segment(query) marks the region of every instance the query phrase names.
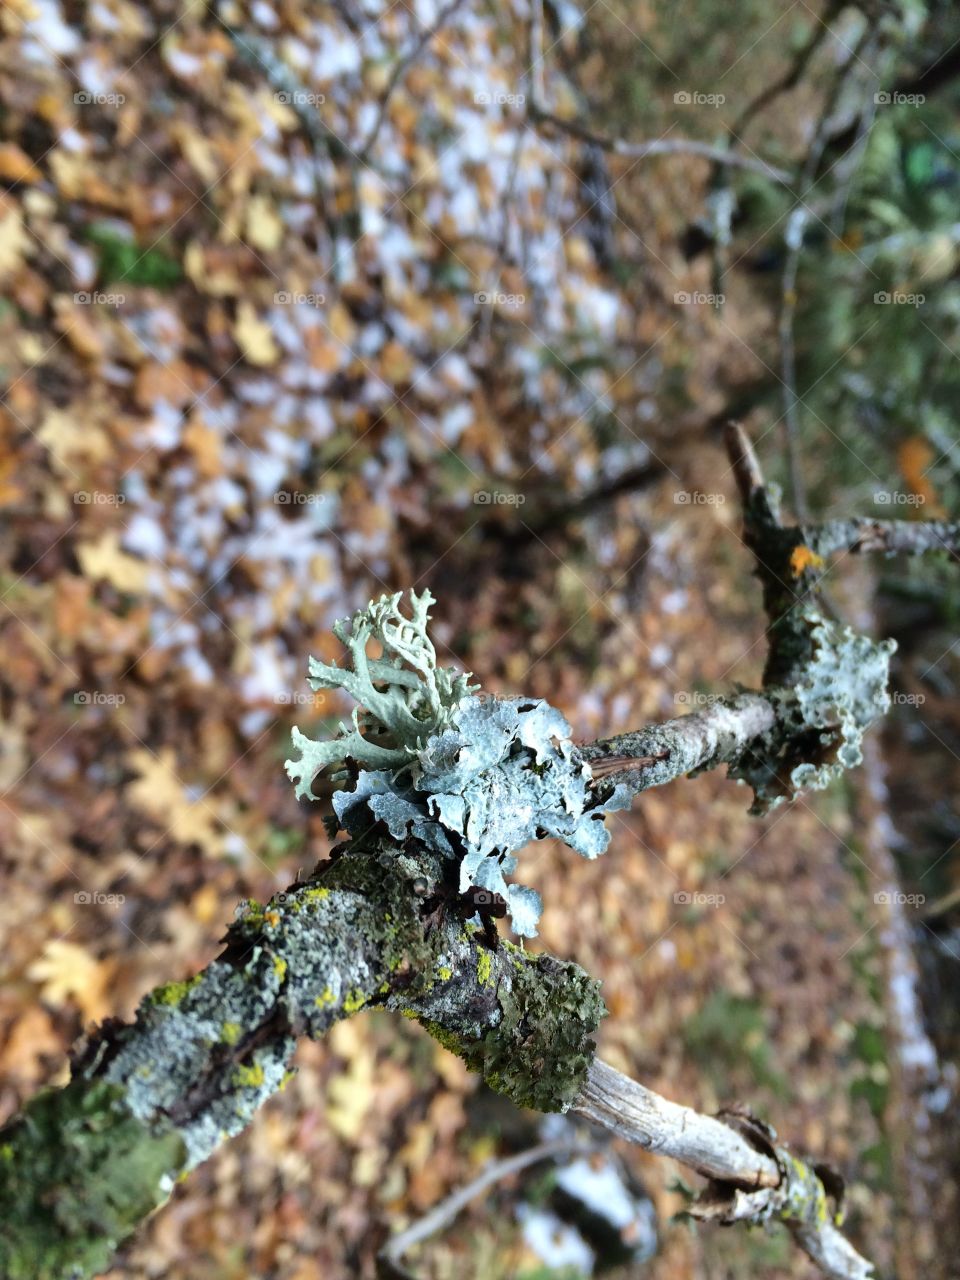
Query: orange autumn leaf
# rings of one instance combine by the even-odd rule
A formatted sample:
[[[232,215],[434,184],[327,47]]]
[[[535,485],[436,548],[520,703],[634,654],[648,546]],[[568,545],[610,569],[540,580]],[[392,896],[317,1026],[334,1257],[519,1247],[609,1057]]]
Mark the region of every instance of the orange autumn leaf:
[[[929,514],[933,516],[943,515],[943,510],[928,471],[936,459],[936,454],[928,441],[920,436],[912,436],[900,444],[897,451],[897,461],[900,472],[910,494],[919,500],[918,504],[929,508]]]
[[[793,574],[798,577],[808,569],[822,569],[825,565],[824,559],[810,548],[802,544],[794,548],[790,558],[790,567]]]

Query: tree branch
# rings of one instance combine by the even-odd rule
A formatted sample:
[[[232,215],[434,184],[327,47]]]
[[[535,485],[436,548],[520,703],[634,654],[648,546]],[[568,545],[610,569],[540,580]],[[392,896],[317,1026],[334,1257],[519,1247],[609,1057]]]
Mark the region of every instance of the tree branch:
[[[719,164],[754,172],[780,184],[787,185],[793,181],[793,175],[785,170],[777,168],[758,158],[746,156],[726,148],[690,139],[660,139],[638,143],[630,143],[595,133],[572,119],[557,116],[532,99],[527,105],[528,113],[534,123],[548,125],[582,141],[598,147],[602,150],[628,159],[639,160],[658,155],[692,154]]]
[[[542,1161],[576,1154],[587,1155],[595,1149],[593,1145],[568,1137],[545,1142],[508,1157],[490,1162],[483,1172],[465,1186],[457,1189],[406,1230],[393,1236],[381,1251],[378,1260],[378,1275],[384,1280],[414,1280],[413,1274],[401,1265],[401,1259],[410,1249],[447,1227],[471,1201],[500,1182]]]
[[[664,1098],[597,1059],[591,1065],[580,1096],[571,1111],[654,1153],[674,1158],[709,1179],[706,1191],[690,1205],[691,1217],[725,1223],[783,1220],[801,1247],[831,1280],[870,1280],[875,1271],[836,1229],[842,1218],[843,1181],[821,1166],[810,1165],[776,1143],[776,1133],[746,1112],[728,1112],[715,1119]],[[831,1217],[828,1194],[836,1203]]]
[[[837,1177],[788,1153],[762,1124],[744,1112],[708,1118],[664,1099],[594,1060],[596,1029],[605,1012],[599,984],[574,963],[495,940],[473,919],[475,904],[459,894],[458,864],[413,836],[394,841],[377,822],[332,853],[310,881],[275,896],[267,906],[242,903],[219,956],[197,977],[158,988],[146,997],[130,1025],[111,1020],[94,1031],[74,1056],[71,1084],[35,1097],[0,1133],[0,1274],[7,1280],[81,1280],[105,1268],[116,1245],[168,1196],[175,1182],[249,1122],[259,1106],[286,1081],[297,1036],[322,1036],[336,1020],[375,1005],[415,1018],[472,1070],[519,1105],[545,1111],[575,1111],[694,1168],[708,1177],[707,1191],[690,1208],[695,1216],[724,1222],[781,1220],[830,1277],[863,1280],[872,1273],[831,1224],[826,1201],[842,1199]],[[770,650],[762,690],[723,697],[690,716],[588,745],[580,754],[595,765],[600,792],[619,776],[632,794],[691,771],[727,763],[732,776],[752,782],[760,811],[802,787],[815,786],[858,761],[860,736],[885,705],[887,647],[824,618],[817,600],[820,549],[923,549],[956,537],[956,526],[843,522],[819,530],[783,525],[745,433],[731,426],[727,446],[745,508],[745,541],[756,557],[769,621]]]

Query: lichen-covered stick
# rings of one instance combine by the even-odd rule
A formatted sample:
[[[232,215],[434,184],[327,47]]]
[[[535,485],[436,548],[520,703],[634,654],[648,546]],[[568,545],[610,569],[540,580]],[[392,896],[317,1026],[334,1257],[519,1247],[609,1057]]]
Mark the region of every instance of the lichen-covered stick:
[[[310,663],[313,687],[344,687],[361,705],[331,741],[315,742],[295,729],[290,775],[304,797],[324,769],[337,783],[330,826],[348,837],[310,877],[263,905],[242,903],[220,954],[200,975],[150,992],[130,1025],[110,1019],[77,1048],[70,1085],[36,1096],[0,1134],[0,1274],[7,1280],[80,1280],[105,1268],[116,1245],[168,1196],[174,1183],[245,1126],[265,1099],[284,1085],[297,1036],[322,1036],[336,1020],[375,1005],[416,1019],[490,1085],[524,1106],[546,1111],[573,1110],[700,1171],[709,1181],[692,1212],[725,1222],[782,1220],[827,1276],[861,1280],[872,1272],[837,1231],[841,1194],[837,1177],[788,1153],[769,1130],[745,1113],[708,1118],[657,1096],[595,1060],[594,1032],[605,1011],[598,983],[575,964],[498,939],[491,920],[507,913],[517,935],[534,936],[542,905],[536,892],[512,881],[523,845],[549,834],[591,859],[606,848],[605,815],[651,785],[720,763],[753,786],[759,811],[858,762],[863,730],[887,707],[886,666],[890,649],[825,618],[815,597],[821,554],[810,531],[783,526],[744,436],[734,429],[729,442],[745,506],[746,540],[758,560],[770,622],[770,654],[761,691],[734,693],[701,713],[578,749],[562,716],[542,700],[483,698],[462,674],[440,666],[427,632],[430,595],[383,597],[336,627],[348,655],[345,666]]]

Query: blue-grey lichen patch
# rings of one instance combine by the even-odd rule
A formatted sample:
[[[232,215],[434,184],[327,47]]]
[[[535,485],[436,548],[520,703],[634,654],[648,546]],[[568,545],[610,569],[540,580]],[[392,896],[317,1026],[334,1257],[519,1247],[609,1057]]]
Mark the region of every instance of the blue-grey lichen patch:
[[[459,891],[475,886],[505,898],[515,931],[522,936],[534,936],[543,905],[535,890],[505,881],[517,867],[515,852],[534,840],[551,836],[562,840],[587,858],[595,858],[606,849],[610,837],[603,820],[608,811],[629,804],[625,789],[618,789],[600,803],[590,789],[590,770],[570,742],[570,727],[560,713],[542,700],[469,698],[460,703],[450,727],[423,744],[410,768],[398,777],[387,770],[361,772],[353,790],[336,792],[333,801],[338,820],[351,834],[358,835],[374,821],[382,821],[397,842],[411,838],[444,856],[459,859]]]
[[[314,683],[339,684],[365,703],[363,713],[355,713],[353,732],[344,728],[332,743],[311,743],[296,731],[294,740],[303,758],[287,765],[290,776],[299,779],[298,795],[311,795],[312,780],[321,768],[349,757],[364,766],[351,789],[338,791],[332,798],[337,821],[356,839],[381,822],[398,843],[410,840],[446,858],[458,859],[460,892],[475,886],[504,898],[517,934],[534,937],[542,906],[539,894],[527,887],[506,882],[517,866],[515,853],[534,839],[557,837],[586,857],[595,858],[608,846],[605,813],[629,805],[629,793],[621,787],[601,799],[590,790],[591,770],[570,741],[570,727],[560,713],[543,700],[474,697],[464,679],[436,666],[436,654],[426,634],[426,598],[411,594],[412,622],[399,615],[399,596],[382,599],[354,616],[349,633],[340,623],[336,634],[348,647],[354,671],[313,664]],[[385,655],[374,662],[365,655],[370,640],[380,641]]]
[[[296,1043],[293,1037],[280,1031],[261,1047],[244,1056],[229,1028],[251,1029],[268,1023],[275,1013],[280,982],[263,951],[252,955],[243,970],[224,960],[216,961],[176,999],[168,998],[166,987],[141,1004],[135,1034],[125,1037],[101,1077],[123,1088],[127,1106],[142,1123],[156,1125],[172,1117],[187,1149],[186,1168],[192,1168],[207,1158],[225,1138],[242,1130],[260,1105],[280,1086]],[[203,1095],[191,1096],[197,1080],[206,1082]],[[210,1071],[219,1058],[221,1069]]]
[[[139,1121],[155,1126],[173,1123],[185,1143],[187,1169],[203,1162],[224,1139],[243,1129],[261,1104],[284,1083],[298,1034],[322,1035],[335,1020],[357,1011],[375,993],[407,943],[397,923],[403,912],[399,906],[388,920],[381,899],[307,883],[277,897],[264,907],[250,901],[240,905],[224,954],[193,980],[161,986],[142,1002],[135,1027],[120,1031],[108,1062],[91,1064],[104,1080],[122,1087],[128,1108]],[[398,891],[387,881],[383,890]]]
[[[888,681],[890,656],[896,647],[894,640],[877,642],[808,608],[790,621],[795,631],[806,627],[804,660],[790,685],[764,691],[778,712],[773,728],[760,739],[755,739],[730,770],[731,775],[749,783],[756,793],[752,812],[764,814],[784,800],[793,798],[801,789],[821,789],[842,772],[861,763],[863,734],[889,707]]]

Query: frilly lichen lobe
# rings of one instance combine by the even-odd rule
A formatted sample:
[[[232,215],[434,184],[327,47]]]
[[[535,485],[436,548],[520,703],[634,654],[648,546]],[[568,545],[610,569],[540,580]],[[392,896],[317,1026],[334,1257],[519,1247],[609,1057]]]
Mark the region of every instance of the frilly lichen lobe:
[[[560,713],[541,699],[477,697],[464,678],[437,666],[435,651],[426,634],[428,597],[410,593],[411,621],[399,613],[399,596],[381,598],[334,629],[348,649],[353,671],[313,663],[313,684],[338,685],[365,702],[363,712],[354,712],[353,731],[344,727],[333,742],[313,743],[297,730],[293,742],[302,752],[301,760],[286,762],[291,777],[299,780],[298,795],[312,795],[312,783],[319,769],[350,758],[362,766],[351,787],[334,793],[332,831],[344,828],[354,839],[379,822],[401,847],[409,841],[459,863],[459,892],[475,887],[504,898],[516,933],[532,938],[543,906],[535,890],[506,881],[516,867],[516,852],[533,840],[555,836],[590,859],[604,852],[610,838],[603,821],[607,811],[629,804],[627,792],[619,788],[602,797],[590,790],[591,770],[570,741],[570,727]],[[371,640],[381,643],[384,657],[372,660],[365,650]]]

